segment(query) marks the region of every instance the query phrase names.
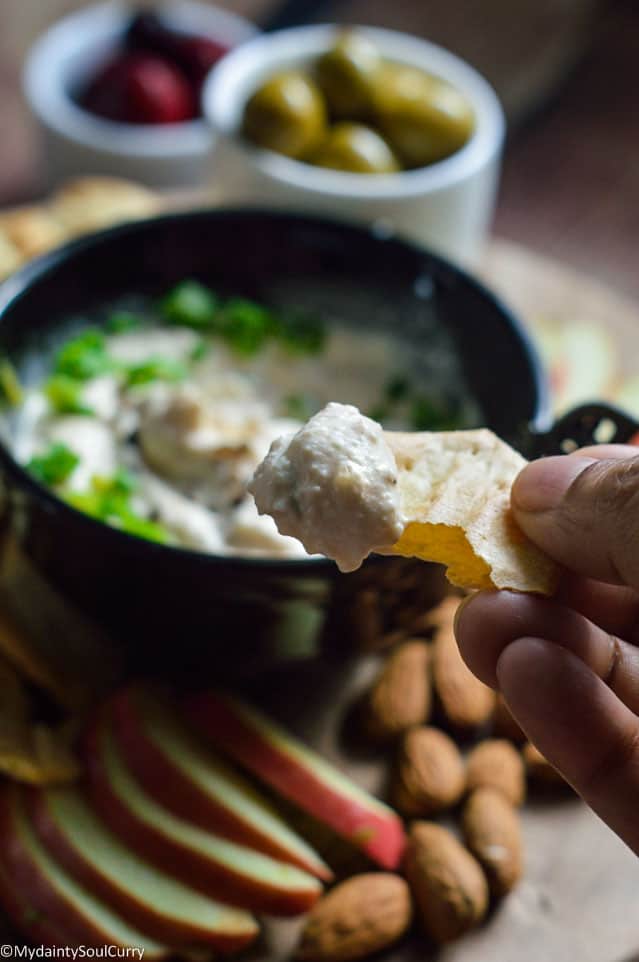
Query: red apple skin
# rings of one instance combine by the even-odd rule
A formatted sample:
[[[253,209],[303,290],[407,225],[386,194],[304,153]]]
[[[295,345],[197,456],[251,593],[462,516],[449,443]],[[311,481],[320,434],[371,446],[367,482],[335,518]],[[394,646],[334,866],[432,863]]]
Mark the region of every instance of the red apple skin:
[[[286,848],[232,811],[215,801],[184,775],[145,733],[141,710],[135,699],[135,689],[127,689],[118,693],[111,702],[113,728],[118,748],[127,764],[145,790],[157,801],[176,815],[199,826],[304,870],[324,881],[331,881],[331,870],[319,860],[311,861]]]
[[[172,63],[161,57],[142,53],[125,53],[117,55],[98,71],[81,97],[80,102],[85,109],[98,116],[117,122],[147,125],[176,124],[192,119],[198,114],[195,96],[186,78]]]
[[[90,728],[86,741],[86,764],[88,769],[91,798],[96,811],[115,834],[141,856],[160,869],[212,897],[241,908],[276,916],[293,916],[306,913],[315,903],[322,891],[297,892],[270,887],[238,872],[234,873],[228,865],[220,864],[164,836],[152,826],[146,824],[127,807],[113,790],[107,773],[102,763],[100,748],[100,725],[104,723],[104,713],[101,721]]]
[[[195,729],[209,739],[217,748],[290,801],[360,849],[373,861],[385,869],[394,870],[400,865],[405,847],[405,835],[401,819],[390,809],[383,813],[367,807],[364,802],[341,793],[325,782],[313,770],[311,761],[305,765],[270,742],[259,726],[250,722],[236,711],[232,700],[212,691],[188,696],[184,703],[185,712]],[[298,740],[290,736],[292,744]]]
[[[132,925],[153,938],[174,946],[195,942],[211,945],[223,952],[236,952],[253,942],[258,933],[257,929],[242,935],[211,932],[210,928],[187,923],[175,918],[168,919],[161,913],[154,911],[148,903],[135,899],[129,890],[119,890],[106,878],[67,840],[49,811],[44,792],[31,788],[26,794],[26,806],[32,825],[43,844],[56,861],[85,888],[115,910]]]
[[[13,881],[10,881],[4,870],[0,867],[0,905],[17,930],[33,945],[43,945],[52,947],[63,946],[77,946],[69,934],[33,906],[32,902],[22,899]]]
[[[0,791],[0,836],[3,840],[2,863],[5,872],[11,880],[18,897],[49,919],[54,920],[54,926],[64,932],[69,945],[83,945],[98,946],[106,944],[115,944],[113,932],[102,930],[96,922],[80,912],[63,894],[55,889],[40,869],[21,840],[20,833],[13,814],[19,801],[19,788],[11,784]],[[167,945],[166,950],[156,953],[145,952],[145,959],[163,959],[169,957],[171,952]]]

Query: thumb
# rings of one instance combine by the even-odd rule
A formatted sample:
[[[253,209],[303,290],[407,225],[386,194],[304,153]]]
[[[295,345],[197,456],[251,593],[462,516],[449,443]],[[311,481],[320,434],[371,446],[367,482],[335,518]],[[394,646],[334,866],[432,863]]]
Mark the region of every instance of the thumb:
[[[602,460],[579,455],[552,457],[533,462],[524,468],[513,485],[511,496],[512,509],[517,522],[529,538],[559,563],[577,573],[602,581],[639,588],[639,457],[633,448],[629,448],[627,457]]]

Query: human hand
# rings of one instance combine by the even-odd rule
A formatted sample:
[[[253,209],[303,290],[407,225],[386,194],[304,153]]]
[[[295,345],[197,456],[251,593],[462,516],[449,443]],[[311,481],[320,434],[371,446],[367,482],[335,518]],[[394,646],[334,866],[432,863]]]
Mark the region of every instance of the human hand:
[[[479,592],[460,607],[456,623],[457,638],[464,660],[479,678],[502,693],[512,713],[528,737],[608,825],[639,855],[639,570],[639,454],[634,447],[611,445],[583,449],[569,456],[548,458],[528,465],[517,478],[510,495],[515,518],[524,532],[567,570],[555,599],[505,592]]]

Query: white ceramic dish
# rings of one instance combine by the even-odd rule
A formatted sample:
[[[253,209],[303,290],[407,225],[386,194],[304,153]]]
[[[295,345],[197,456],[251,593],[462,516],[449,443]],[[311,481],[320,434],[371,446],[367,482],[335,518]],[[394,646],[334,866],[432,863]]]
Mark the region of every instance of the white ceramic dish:
[[[201,186],[210,174],[210,163],[215,137],[205,119],[157,127],[114,123],[92,116],[73,101],[69,92],[73,85],[86,76],[114,50],[131,10],[130,4],[115,1],[83,9],[59,21],[37,40],[27,57],[23,77],[25,94],[43,133],[46,174],[50,187],[68,177],[86,174],[104,174],[131,178],[155,187]],[[245,19],[205,3],[179,0],[160,4],[159,11],[174,28],[207,35],[233,46],[255,35],[256,28]]]
[[[421,169],[389,175],[356,175],[319,168],[249,145],[238,135],[245,101],[263,80],[278,70],[305,65],[329,48],[339,28],[329,25],[295,28],[257,37],[232,52],[212,70],[204,90],[204,111],[219,139],[216,155],[216,185],[224,202],[239,201],[327,214],[376,224],[381,232],[395,231],[455,259],[468,262],[477,253],[491,220],[494,209],[504,131],[503,113],[495,93],[485,79],[462,60],[447,51],[421,39],[389,30],[357,27],[375,40],[386,59],[417,66],[449,81],[467,96],[475,111],[476,129],[470,141],[450,158]]]

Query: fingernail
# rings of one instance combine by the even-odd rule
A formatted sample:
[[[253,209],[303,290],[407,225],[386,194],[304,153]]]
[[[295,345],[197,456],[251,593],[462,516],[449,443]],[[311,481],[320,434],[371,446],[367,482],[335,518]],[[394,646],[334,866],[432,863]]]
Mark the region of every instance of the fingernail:
[[[568,489],[578,476],[591,464],[597,463],[596,459],[571,455],[544,458],[533,462],[524,468],[515,481],[511,493],[511,500],[514,508],[522,512],[533,513],[551,510],[559,505]]]

